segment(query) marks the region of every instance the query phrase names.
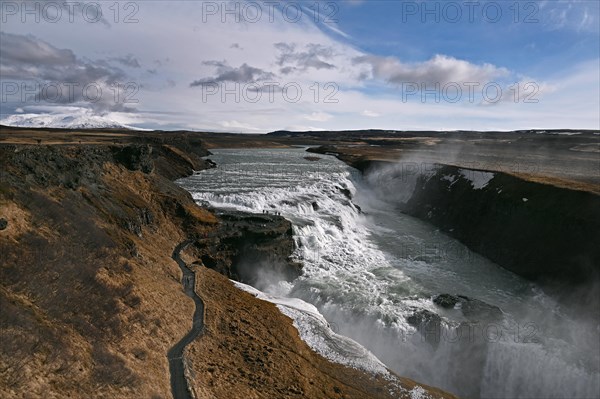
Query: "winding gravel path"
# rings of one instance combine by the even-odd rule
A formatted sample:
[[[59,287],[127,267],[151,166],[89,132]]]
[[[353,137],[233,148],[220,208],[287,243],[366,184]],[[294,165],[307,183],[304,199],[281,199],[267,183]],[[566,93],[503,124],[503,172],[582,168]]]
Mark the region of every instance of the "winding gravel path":
[[[170,376],[172,393],[174,399],[193,399],[184,374],[184,361],[183,352],[186,346],[202,333],[204,325],[204,303],[194,290],[195,286],[195,274],[187,266],[180,256],[180,252],[195,240],[186,240],[178,245],[173,252],[172,257],[177,263],[183,272],[182,283],[185,293],[193,299],[195,303],[195,311],[193,317],[193,325],[191,330],[167,352],[169,363]]]

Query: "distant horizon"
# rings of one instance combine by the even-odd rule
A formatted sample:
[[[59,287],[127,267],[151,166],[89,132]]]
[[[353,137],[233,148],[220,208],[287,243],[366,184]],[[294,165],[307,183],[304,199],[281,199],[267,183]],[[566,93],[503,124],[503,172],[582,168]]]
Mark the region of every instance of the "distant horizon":
[[[442,130],[425,129],[419,130],[391,129],[380,129],[376,128],[358,129],[328,130],[306,130],[308,131],[282,129],[263,132],[246,132],[205,130],[177,129],[168,130],[164,129],[146,129],[114,128],[91,127],[89,128],[67,128],[44,126],[13,126],[0,123],[0,127],[7,128],[28,129],[72,131],[81,130],[99,131],[106,130],[123,130],[157,132],[181,132],[204,133],[246,135],[265,135],[277,133],[303,134],[306,133],[352,133],[367,132],[400,133],[500,133],[511,133],[534,132],[539,133],[546,132],[550,133],[555,132],[584,133],[600,134],[600,129],[582,129],[576,128],[554,129],[537,128],[529,129],[499,130],[470,130],[464,129]]]

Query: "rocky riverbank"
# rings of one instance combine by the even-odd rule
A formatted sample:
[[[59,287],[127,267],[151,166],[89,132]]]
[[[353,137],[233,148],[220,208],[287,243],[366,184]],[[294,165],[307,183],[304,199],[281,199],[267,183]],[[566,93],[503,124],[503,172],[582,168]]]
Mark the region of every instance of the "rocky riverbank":
[[[186,240],[194,241],[181,255],[196,274],[196,291],[206,305],[206,332],[187,349],[193,388],[204,397],[323,397],[378,398],[391,397],[395,383],[329,362],[312,351],[299,337],[291,321],[273,306],[235,288],[226,277],[252,283],[261,275],[254,265],[266,265],[266,272],[290,279],[301,273],[301,266],[289,259],[293,246],[290,223],[278,216],[221,213],[199,207],[188,193],[171,180],[214,165],[200,157],[208,154],[201,141],[173,133],[166,142],[159,137],[130,137],[119,132],[55,143],[52,132],[35,131],[42,145],[6,144],[0,145],[0,216],[4,221],[0,236],[1,269],[0,302],[0,396],[8,398],[27,397],[172,398],[167,353],[191,328],[195,302],[181,289],[181,270],[171,256],[175,247]],[[415,382],[398,378],[402,388],[413,389]],[[434,389],[425,388],[434,397],[452,397]]]

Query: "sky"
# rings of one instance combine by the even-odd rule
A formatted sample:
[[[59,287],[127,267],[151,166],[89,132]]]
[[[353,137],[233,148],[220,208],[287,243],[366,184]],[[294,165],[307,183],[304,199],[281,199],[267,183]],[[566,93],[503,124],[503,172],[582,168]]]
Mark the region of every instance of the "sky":
[[[444,130],[600,129],[600,1],[358,1],[144,1],[115,2],[0,1],[0,72],[2,119],[12,115],[34,116],[47,114],[101,117],[139,128],[262,133],[277,130],[342,130],[347,129]]]

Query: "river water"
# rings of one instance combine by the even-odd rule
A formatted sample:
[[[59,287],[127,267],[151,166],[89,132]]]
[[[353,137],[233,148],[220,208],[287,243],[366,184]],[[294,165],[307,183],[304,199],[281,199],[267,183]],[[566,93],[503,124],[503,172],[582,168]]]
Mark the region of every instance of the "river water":
[[[277,212],[292,222],[297,249],[293,255],[304,263],[303,275],[291,283],[280,281],[279,276],[261,276],[261,283],[256,288],[268,294],[301,299],[314,305],[336,331],[355,340],[371,351],[389,368],[399,374],[465,397],[506,398],[596,398],[600,396],[599,351],[599,325],[575,319],[538,287],[476,254],[428,224],[397,212],[372,182],[386,185],[385,181],[364,179],[358,172],[331,156],[319,156],[319,161],[311,161],[303,148],[287,149],[216,149],[210,158],[218,164],[217,168],[200,172],[177,182],[191,192],[196,201],[213,207],[259,213],[264,211]],[[462,295],[479,301],[475,311],[467,312],[465,302],[447,309],[437,305],[431,300],[440,294]],[[490,318],[486,310],[500,308],[503,313]],[[417,324],[424,320],[435,320],[432,324]]]

